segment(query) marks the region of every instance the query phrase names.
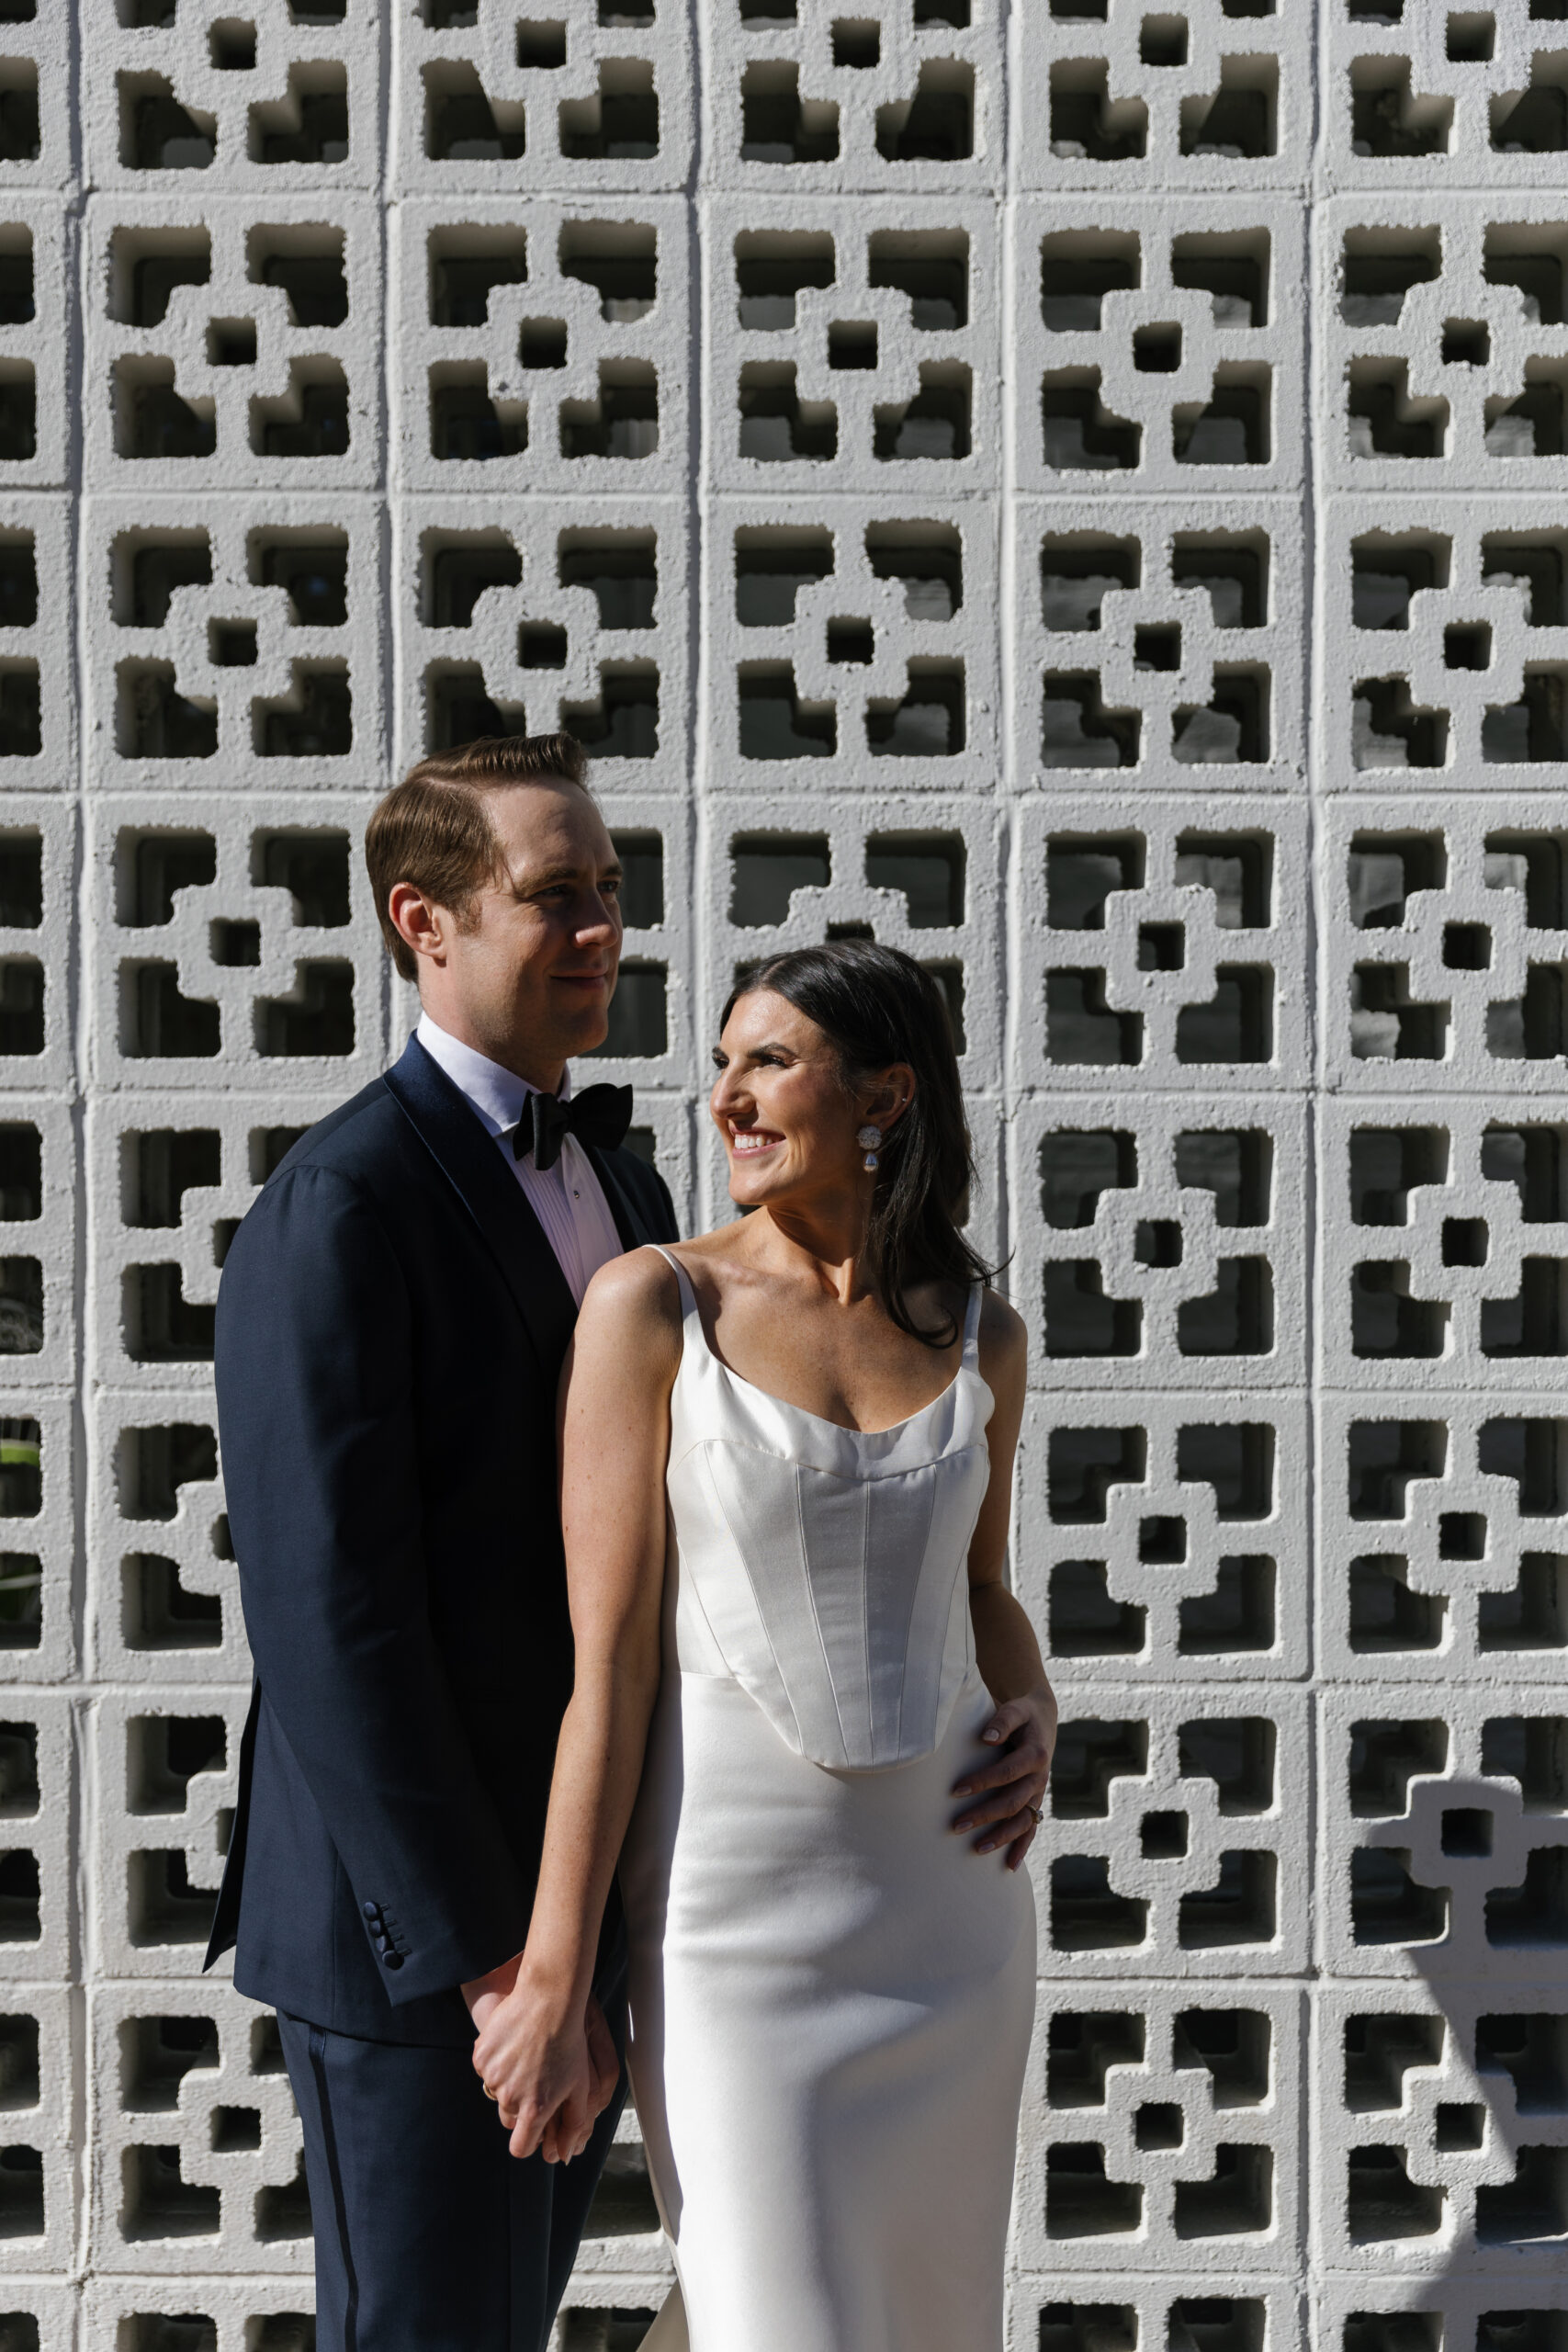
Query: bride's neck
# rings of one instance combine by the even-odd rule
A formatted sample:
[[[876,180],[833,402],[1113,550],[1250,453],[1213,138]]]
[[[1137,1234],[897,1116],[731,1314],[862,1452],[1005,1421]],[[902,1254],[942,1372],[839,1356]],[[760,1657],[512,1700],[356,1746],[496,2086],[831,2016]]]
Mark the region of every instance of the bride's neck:
[[[787,1203],[764,1204],[747,1225],[752,1253],[759,1263],[770,1263],[781,1272],[809,1272],[845,1306],[876,1290],[874,1261],[869,1239],[870,1204],[851,1197],[840,1203],[795,1205]]]

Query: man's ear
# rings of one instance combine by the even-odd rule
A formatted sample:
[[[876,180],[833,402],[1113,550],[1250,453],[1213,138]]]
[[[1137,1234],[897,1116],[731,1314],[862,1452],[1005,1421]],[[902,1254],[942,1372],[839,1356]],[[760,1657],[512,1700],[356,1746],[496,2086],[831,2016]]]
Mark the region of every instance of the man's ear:
[[[439,960],[446,952],[449,914],[416,886],[404,881],[393,884],[388,898],[389,919],[403,942],[414,955]]]

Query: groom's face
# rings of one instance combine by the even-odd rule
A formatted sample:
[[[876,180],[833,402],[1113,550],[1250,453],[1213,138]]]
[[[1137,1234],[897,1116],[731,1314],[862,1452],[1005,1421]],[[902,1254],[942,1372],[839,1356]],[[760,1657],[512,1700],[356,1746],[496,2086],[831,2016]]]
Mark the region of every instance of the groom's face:
[[[604,1042],[617,974],[622,935],[619,861],[598,810],[587,795],[569,786],[528,784],[494,790],[488,798],[498,851],[496,876],[483,886],[466,922],[446,926],[440,963],[424,970],[423,994],[432,1014],[446,1026],[457,1026],[479,1049],[536,1083],[553,1090],[565,1062]]]

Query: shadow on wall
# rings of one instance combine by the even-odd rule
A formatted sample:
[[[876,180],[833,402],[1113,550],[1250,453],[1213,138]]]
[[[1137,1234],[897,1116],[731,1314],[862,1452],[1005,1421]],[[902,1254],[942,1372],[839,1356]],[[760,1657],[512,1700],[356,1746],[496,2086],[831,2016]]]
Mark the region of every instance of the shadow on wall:
[[[1321,2115],[1344,2114],[1343,2147],[1322,2133],[1318,2193],[1332,2270],[1361,2272],[1324,2292],[1318,2352],[1568,2352],[1568,1845],[1562,1844],[1568,1726],[1562,1716],[1495,1717],[1483,1727],[1482,1773],[1442,1777],[1440,1757],[1420,1755],[1420,1735],[1442,1724],[1358,1724],[1352,1740],[1352,1782],[1391,1766],[1408,1770],[1404,1811],[1371,1832],[1390,1838],[1352,1851],[1351,1928],[1358,1944],[1400,1945],[1419,1975],[1346,1987],[1325,2015]]]

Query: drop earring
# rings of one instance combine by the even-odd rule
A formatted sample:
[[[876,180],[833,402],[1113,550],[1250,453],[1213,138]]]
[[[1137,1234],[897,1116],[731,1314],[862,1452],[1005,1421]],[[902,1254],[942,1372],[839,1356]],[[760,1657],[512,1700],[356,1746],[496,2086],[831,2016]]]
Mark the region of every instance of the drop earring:
[[[856,1144],[865,1154],[863,1165],[865,1172],[874,1172],[879,1165],[878,1151],[883,1140],[882,1129],[873,1124],[867,1124],[858,1128],[855,1138]]]

